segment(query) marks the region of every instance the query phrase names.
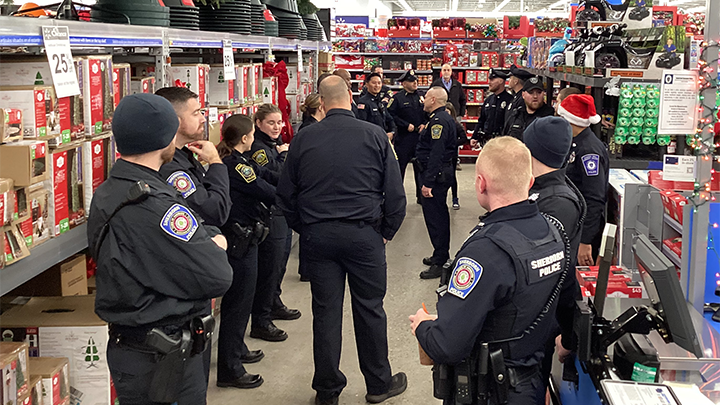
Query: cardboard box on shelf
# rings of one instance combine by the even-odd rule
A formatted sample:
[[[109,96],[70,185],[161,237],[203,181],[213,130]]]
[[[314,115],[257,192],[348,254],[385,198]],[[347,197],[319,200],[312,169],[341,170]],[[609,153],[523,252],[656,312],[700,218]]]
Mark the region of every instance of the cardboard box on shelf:
[[[155,77],[131,77],[131,94],[137,94],[141,93],[152,94],[155,92]]]
[[[18,400],[17,377],[18,355],[15,353],[6,353],[0,356],[0,378],[2,378],[2,388],[0,391],[0,399],[3,405],[16,405]]]
[[[4,225],[9,224],[12,219],[14,210],[12,201],[14,200],[13,195],[13,183],[12,179],[4,178],[0,178],[0,226]]]
[[[262,95],[263,97],[262,102],[277,105],[278,96],[278,92],[277,77],[269,77],[263,79],[263,88]]]
[[[33,246],[36,246],[48,240],[51,232],[49,221],[50,193],[44,182],[33,184],[29,189],[29,193],[28,197],[30,206],[31,214],[33,241]]]
[[[12,221],[22,221],[30,217],[30,208],[29,201],[28,197],[29,191],[27,187],[14,187],[13,192],[13,208]]]
[[[42,391],[42,379],[40,376],[31,374],[29,377],[29,391],[30,395],[31,405],[38,405],[43,404]]]
[[[237,105],[237,85],[235,80],[225,80],[224,75],[224,69],[222,65],[211,65],[209,75],[208,105],[215,106],[229,107]],[[238,70],[236,65],[236,76]]]
[[[32,248],[34,244],[33,235],[33,226],[32,219],[28,217],[27,219],[20,221],[13,222],[17,228],[24,240],[28,248]]]
[[[5,265],[9,265],[29,256],[30,252],[21,231],[15,223],[2,228],[4,244],[4,261]]]
[[[47,143],[43,141],[22,141],[16,143],[0,145],[0,177],[12,179],[16,187],[27,186],[45,180],[48,175],[47,166]]]
[[[106,154],[105,150],[111,134],[108,134],[99,138],[84,142],[82,150],[83,155],[82,162],[82,172],[84,199],[84,204],[88,214],[91,205],[92,197],[95,191],[106,178]]]
[[[23,139],[23,113],[21,109],[13,108],[0,108],[0,143],[13,142]]]
[[[113,102],[115,109],[123,97],[131,94],[131,68],[130,64],[122,63],[113,63]]]
[[[252,73],[253,69],[251,64],[242,64],[237,67],[236,71],[238,86],[238,94],[236,98],[238,102],[238,105],[249,105],[253,103],[252,96],[252,89],[254,77]]]
[[[51,236],[58,236],[85,222],[86,216],[84,198],[84,186],[82,168],[82,153],[83,148],[81,143],[74,143],[52,152],[50,159],[51,164],[49,178],[46,182],[46,187],[52,191],[54,197],[50,199],[50,210]]]
[[[206,64],[173,64],[170,69],[170,73],[173,86],[178,87],[185,87],[197,94],[202,107],[206,107],[208,101],[207,96],[207,92],[209,84],[208,77],[210,66]]]
[[[262,91],[263,69],[263,65],[260,63],[255,63],[252,65],[253,67],[254,84],[253,89],[253,103],[260,102],[262,101]]]
[[[23,139],[33,139],[46,136],[55,136],[60,135],[60,111],[51,86],[4,86],[0,88],[0,107],[18,109],[22,110],[23,128]]]
[[[79,66],[78,76],[83,97],[84,123],[86,136],[90,136],[97,135],[103,132],[111,130],[111,122],[114,111],[113,82],[113,72],[112,57],[109,55],[93,55],[79,58]]]
[[[3,337],[9,340],[30,340],[37,342],[39,356],[67,357],[69,361],[69,371],[70,387],[84,395],[83,405],[110,404],[110,375],[107,363],[106,353],[108,338],[108,325],[94,313],[95,297],[90,295],[66,297],[33,297],[27,304],[10,309],[0,316],[0,323]],[[35,373],[31,358],[30,373]]]
[[[42,385],[42,403],[45,405],[65,405],[69,402],[70,396],[70,385],[69,376],[70,370],[68,358],[62,357],[31,357],[29,360],[29,365],[31,376],[40,376]]]
[[[88,295],[86,256],[83,254],[78,254],[54,266],[47,270],[13,290],[10,294],[12,296],[30,296],[37,297],[47,296],[51,297],[62,296]]]
[[[28,368],[28,344],[23,342],[8,342],[0,341],[0,358],[15,357],[16,359],[16,363],[11,365],[15,373],[16,389],[18,398],[25,397],[30,391],[30,374]]]

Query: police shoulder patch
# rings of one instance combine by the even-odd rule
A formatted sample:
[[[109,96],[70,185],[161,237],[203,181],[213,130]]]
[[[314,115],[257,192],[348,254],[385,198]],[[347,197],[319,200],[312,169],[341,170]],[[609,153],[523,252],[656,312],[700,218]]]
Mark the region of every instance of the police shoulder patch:
[[[235,168],[238,174],[248,183],[250,183],[256,180],[256,175],[252,167],[251,166],[240,163]]]
[[[268,162],[268,158],[266,153],[264,149],[261,149],[257,151],[252,155],[252,159],[261,166],[265,166]]]
[[[160,224],[161,228],[169,235],[185,242],[189,242],[199,226],[197,219],[193,215],[187,207],[179,204],[175,204],[170,207],[163,217]]]
[[[503,110],[506,106],[506,101],[502,101],[501,106],[501,107]]]
[[[365,104],[358,104],[357,107],[359,109],[363,109],[365,108]]]
[[[394,101],[394,98],[392,98],[388,101],[387,108],[390,108],[392,105]]]
[[[463,257],[458,259],[455,267],[453,271],[447,291],[451,294],[463,299],[467,297],[477,284],[482,276],[483,266],[471,258]]]
[[[599,173],[599,154],[586,154],[581,157],[582,162],[587,176],[597,176]]]
[[[167,179],[167,183],[174,187],[185,199],[191,195],[196,191],[196,187],[194,183],[190,177],[186,172],[182,171],[176,171],[170,175]]]
[[[441,138],[442,133],[443,129],[443,126],[439,124],[436,124],[431,127],[431,135],[433,140],[437,140]]]

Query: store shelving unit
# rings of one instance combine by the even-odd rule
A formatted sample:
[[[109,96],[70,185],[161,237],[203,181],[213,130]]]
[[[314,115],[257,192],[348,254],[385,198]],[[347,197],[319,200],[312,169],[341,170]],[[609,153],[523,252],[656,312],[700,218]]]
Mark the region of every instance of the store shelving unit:
[[[330,51],[330,42],[304,41],[273,37],[249,36],[219,32],[208,32],[156,27],[45,19],[24,18],[0,16],[0,51],[18,55],[43,53],[43,41],[40,33],[43,26],[68,26],[70,35],[70,43],[74,54],[107,54],[126,57],[136,57],[145,61],[155,60],[156,71],[156,89],[170,85],[169,70],[172,57],[181,59],[186,56],[196,58],[221,53],[223,40],[231,40],[237,54],[241,57],[257,56],[269,59],[273,53],[289,59],[296,58],[298,51],[316,54],[320,51]],[[81,251],[87,247],[87,225],[83,224],[30,250],[30,256],[0,270],[0,296],[5,294],[56,264]],[[11,51],[21,48],[21,53]]]

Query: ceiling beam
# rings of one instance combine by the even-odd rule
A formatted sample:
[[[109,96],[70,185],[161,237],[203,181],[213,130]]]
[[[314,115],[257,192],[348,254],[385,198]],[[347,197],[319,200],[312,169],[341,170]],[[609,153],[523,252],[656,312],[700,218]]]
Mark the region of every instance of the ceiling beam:
[[[453,12],[457,12],[459,4],[459,0],[450,0],[450,11]]]
[[[504,0],[493,10],[494,14],[496,12],[498,12],[508,4],[511,0]]]

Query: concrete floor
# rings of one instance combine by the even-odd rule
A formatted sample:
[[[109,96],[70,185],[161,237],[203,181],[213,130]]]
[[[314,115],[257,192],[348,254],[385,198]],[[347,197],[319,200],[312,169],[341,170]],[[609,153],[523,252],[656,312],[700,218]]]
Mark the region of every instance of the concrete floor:
[[[408,316],[416,312],[424,301],[431,313],[435,310],[437,280],[420,280],[418,273],[424,269],[420,259],[431,254],[432,250],[420,207],[413,197],[408,199],[406,219],[395,237],[387,246],[388,286],[385,305],[388,321],[389,356],[393,373],[404,371],[408,377],[408,389],[404,394],[386,401],[387,405],[400,404],[440,404],[432,396],[432,383],[430,367],[419,365],[417,341],[410,331]],[[261,362],[245,366],[249,372],[261,374],[265,381],[261,387],[249,390],[215,387],[216,352],[213,356],[207,404],[266,404],[270,405],[313,404],[315,393],[310,386],[313,374],[311,297],[309,283],[300,282],[297,273],[298,262],[297,245],[292,252],[283,286],[283,300],[290,307],[299,309],[304,316],[294,321],[276,321],[276,325],[288,333],[289,337],[285,342],[273,343],[246,337],[246,342],[251,350],[262,349],[266,356]],[[476,201],[474,189],[474,165],[462,164],[463,171],[457,171],[461,209],[457,211],[451,210],[451,256],[455,254],[478,221],[478,217],[483,211]],[[349,302],[349,291],[346,291],[343,326],[343,347],[341,369],[349,382],[338,400],[341,405],[365,404],[365,384],[359,369]],[[407,196],[415,196],[411,167],[409,165],[405,185]]]

